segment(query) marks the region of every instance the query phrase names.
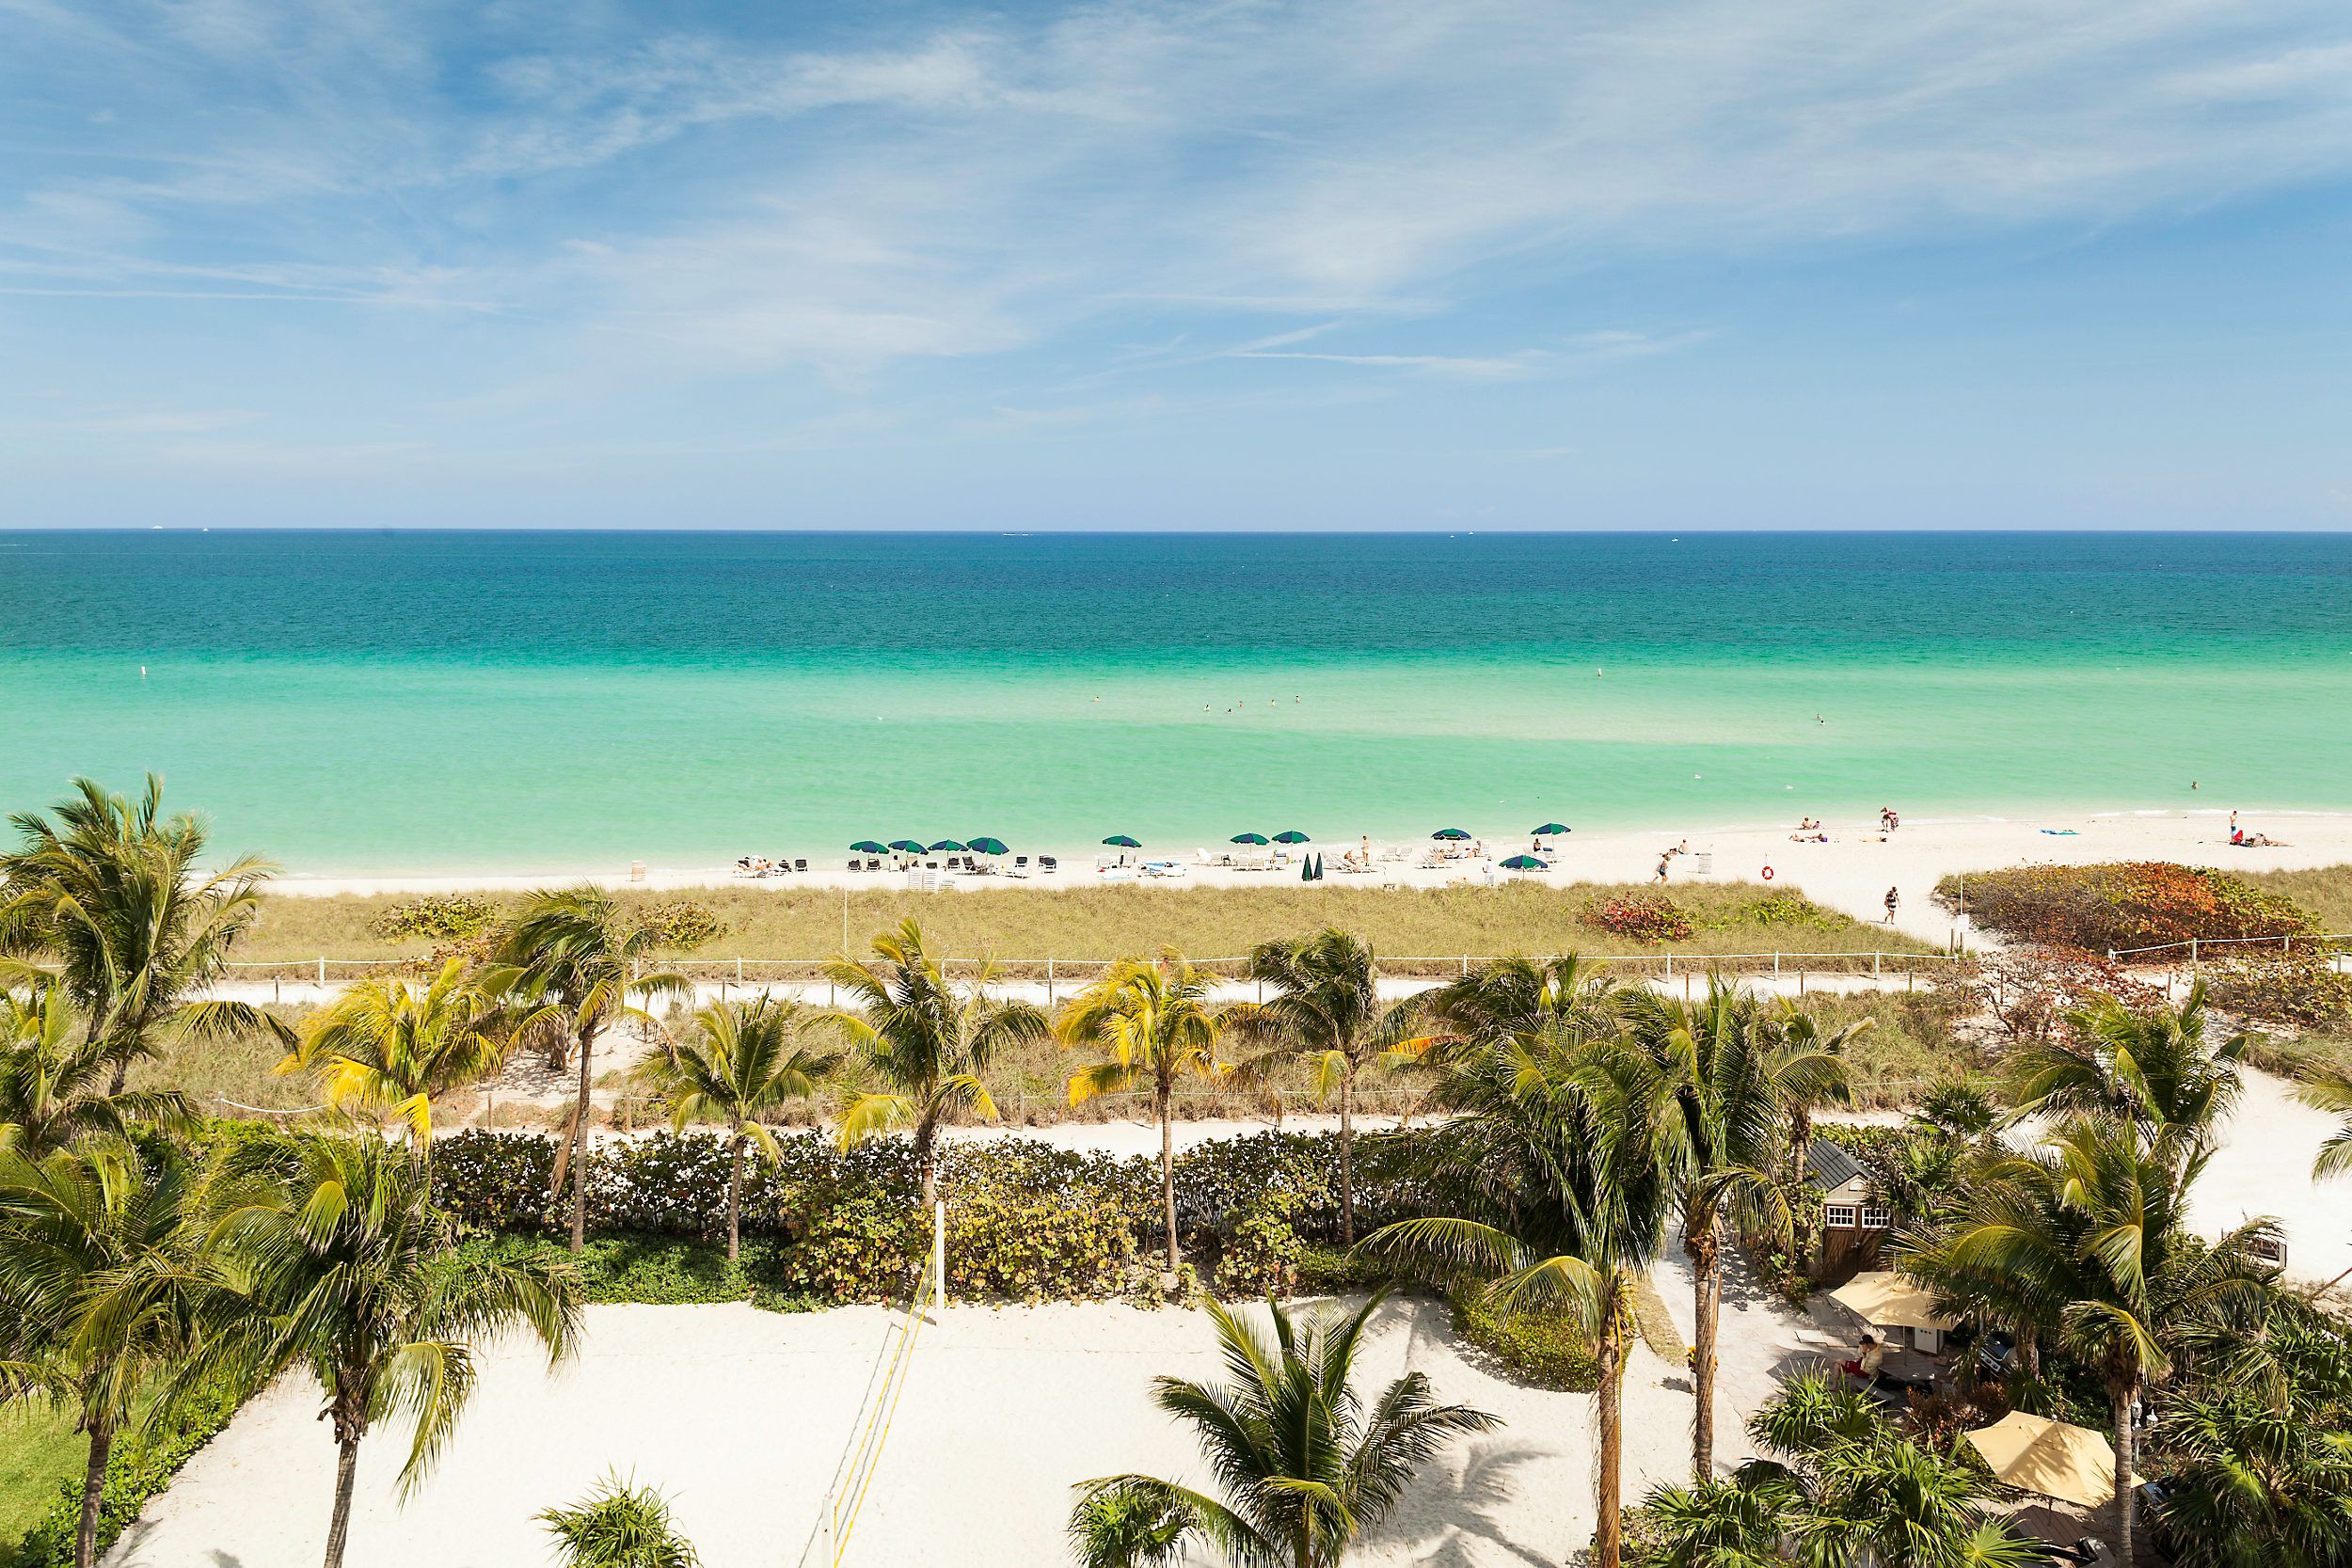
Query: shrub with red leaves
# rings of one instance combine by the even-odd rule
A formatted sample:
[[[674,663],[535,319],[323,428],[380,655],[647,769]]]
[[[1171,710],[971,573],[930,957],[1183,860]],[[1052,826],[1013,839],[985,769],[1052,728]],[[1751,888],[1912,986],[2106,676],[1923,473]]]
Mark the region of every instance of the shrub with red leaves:
[[[2041,945],[2099,953],[2177,943],[2313,935],[2319,929],[2312,916],[2287,898],[2262,891],[2222,871],[2156,861],[2078,866],[2039,865],[1967,875],[1965,881],[1966,909],[1980,927]],[[1947,908],[1957,907],[1959,880],[1947,877],[1937,885],[1936,897]]]
[[[1580,918],[1586,925],[1642,944],[1688,941],[1694,930],[1690,913],[1662,895],[1638,894],[1599,899],[1588,905]]]

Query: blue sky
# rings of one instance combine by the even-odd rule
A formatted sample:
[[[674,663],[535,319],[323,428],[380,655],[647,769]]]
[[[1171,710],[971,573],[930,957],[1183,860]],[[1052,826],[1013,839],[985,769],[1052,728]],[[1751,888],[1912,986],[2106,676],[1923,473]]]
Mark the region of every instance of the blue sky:
[[[2352,527],[2352,8],[2339,0],[1387,0],[1012,7],[326,3],[0,0],[0,527],[196,525],[1134,528]]]

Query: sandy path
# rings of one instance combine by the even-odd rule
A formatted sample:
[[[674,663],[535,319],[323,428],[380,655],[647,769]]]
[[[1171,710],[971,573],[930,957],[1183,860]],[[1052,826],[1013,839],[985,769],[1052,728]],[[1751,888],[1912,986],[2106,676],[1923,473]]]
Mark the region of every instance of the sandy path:
[[[888,1314],[875,1307],[782,1317],[742,1307],[592,1307],[582,1357],[552,1376],[517,1346],[489,1355],[473,1406],[434,1476],[405,1510],[391,1497],[400,1450],[389,1435],[364,1450],[348,1560],[353,1568],[506,1568],[547,1560],[535,1510],[580,1496],[611,1466],[664,1489],[710,1568],[794,1565],[832,1474]],[[1205,1481],[1192,1446],[1147,1401],[1152,1375],[1218,1376],[1206,1321],[1196,1313],[1099,1304],[1025,1308],[951,1307],[925,1333],[881,1468],[845,1560],[898,1568],[1038,1568],[1066,1560],[1061,1536],[1073,1481],[1133,1468]],[[1506,1427],[1459,1447],[1425,1474],[1390,1522],[1350,1562],[1525,1568],[1562,1561],[1589,1538],[1592,1400],[1528,1388],[1496,1377],[1453,1342],[1441,1303],[1391,1302],[1359,1364],[1378,1384],[1411,1367],[1428,1372],[1440,1395],[1502,1415]],[[290,1381],[252,1402],[144,1514],[105,1560],[115,1568],[304,1568],[316,1561],[331,1495],[333,1455],[310,1390]],[[1628,1495],[1675,1474],[1685,1458],[1688,1404],[1661,1363],[1639,1347],[1629,1382]]]

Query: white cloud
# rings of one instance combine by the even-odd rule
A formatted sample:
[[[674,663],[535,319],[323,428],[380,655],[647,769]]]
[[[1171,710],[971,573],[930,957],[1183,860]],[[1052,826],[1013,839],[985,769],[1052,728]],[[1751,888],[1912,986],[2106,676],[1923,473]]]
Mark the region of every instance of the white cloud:
[[[540,359],[633,374],[812,367],[839,378],[905,360],[997,355],[1108,322],[1123,341],[1175,339],[1196,319],[1244,312],[1320,323],[1223,356],[1498,378],[1672,351],[1692,336],[1597,338],[1496,354],[1391,341],[1284,353],[1341,320],[1358,334],[1606,261],[1884,243],[2180,212],[2352,168],[2352,18],[2336,0],[1971,0],[1917,8],[1863,0],[1695,0],[1640,8],[1584,0],[1366,0],[1291,6],[1110,0],[1035,22],[970,14],[931,26],[878,23],[868,37],[821,48],[637,27],[601,8],[504,7],[475,15],[471,38],[369,1],[183,0],[162,12],[175,48],[78,9],[8,0],[32,48],[22,67],[105,87],[107,163],[30,158],[0,198],[0,263],[33,287],[267,295],[509,312],[534,325]],[[1176,346],[1130,365],[1194,363]]]

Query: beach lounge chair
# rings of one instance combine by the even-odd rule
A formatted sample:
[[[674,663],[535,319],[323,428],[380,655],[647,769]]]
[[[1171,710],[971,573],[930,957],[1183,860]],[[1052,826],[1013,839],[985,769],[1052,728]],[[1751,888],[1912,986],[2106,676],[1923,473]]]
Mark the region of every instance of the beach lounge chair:
[[[805,858],[795,859],[792,866],[796,872],[804,873],[809,870],[809,863]]]
[[[1039,861],[1039,866],[1041,873],[1051,874],[1057,871],[1058,863],[1057,857],[1047,856],[1040,856]]]
[[[1029,866],[1029,856],[1015,856],[1011,874],[1016,877],[1025,877]]]

